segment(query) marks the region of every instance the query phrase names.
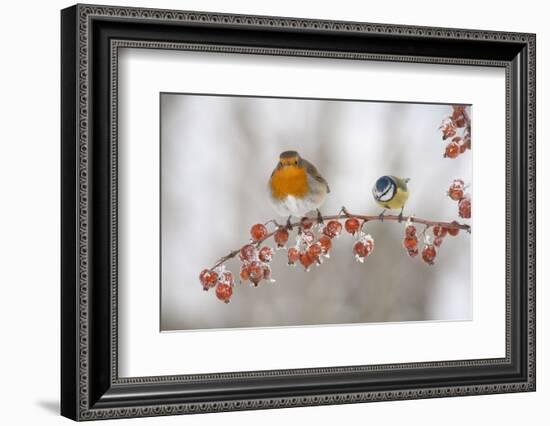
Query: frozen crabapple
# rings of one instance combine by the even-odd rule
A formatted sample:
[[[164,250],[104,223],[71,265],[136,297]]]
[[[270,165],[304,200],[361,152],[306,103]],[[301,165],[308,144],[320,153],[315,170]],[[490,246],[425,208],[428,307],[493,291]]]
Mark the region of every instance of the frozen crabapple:
[[[405,231],[405,236],[408,237],[414,237],[416,234],[416,227],[413,225],[410,224],[406,226]]]
[[[447,233],[447,229],[444,227],[439,225],[435,225],[433,228],[433,233],[435,237],[439,237],[444,238]]]
[[[443,135],[443,140],[454,137],[456,134],[456,126],[451,118],[446,118],[443,122],[440,128],[441,128]]]
[[[315,262],[315,259],[311,257],[308,251],[304,252],[300,252],[299,257],[300,262],[304,267],[306,271],[308,270],[311,265]]]
[[[209,269],[205,269],[199,274],[199,279],[202,285],[203,285],[203,289],[206,290],[215,286],[218,279],[218,275],[216,272]]]
[[[344,224],[345,230],[350,234],[355,235],[359,229],[360,227],[360,223],[358,219],[354,217],[347,219]]]
[[[275,233],[274,236],[274,240],[279,248],[284,247],[287,242],[289,238],[289,234],[287,229],[283,228],[279,228]]]
[[[318,242],[317,242],[311,245],[310,245],[307,251],[310,257],[315,260],[319,258],[319,256],[323,253],[323,249],[320,243]]]
[[[219,283],[216,288],[216,294],[217,298],[225,303],[229,303],[230,299],[232,295],[232,287],[228,284],[223,283]]]
[[[259,259],[263,262],[268,263],[272,260],[273,254],[273,250],[269,247],[267,246],[263,246],[259,253]]]
[[[254,261],[250,263],[249,268],[249,280],[255,285],[253,286],[257,286],[260,281],[262,280],[263,276],[263,266],[262,262]]]
[[[271,267],[268,265],[264,265],[263,268],[263,279],[266,280],[271,280]]]
[[[452,236],[456,236],[459,234],[460,228],[456,227],[457,224],[458,226],[458,222],[454,221],[450,224],[454,226],[450,227],[448,227],[447,230],[448,234]]]
[[[406,236],[403,241],[403,246],[408,250],[410,250],[416,247],[418,243],[418,238],[415,236]]]
[[[436,256],[436,251],[435,246],[431,244],[426,244],[428,245],[425,245],[422,251],[422,259],[427,263],[431,265],[435,264],[434,263],[434,260]]]
[[[370,255],[374,248],[374,241],[370,235],[366,235],[354,243],[353,247],[353,251],[357,261],[363,262],[364,258]]]
[[[253,241],[257,241],[261,240],[267,236],[268,232],[266,226],[262,224],[256,224],[251,227],[250,232],[251,237]]]
[[[455,179],[451,184],[448,190],[448,194],[451,199],[455,201],[458,201],[463,198],[464,194],[464,181],[460,179]]]
[[[447,146],[445,150],[445,154],[444,156],[448,158],[456,158],[460,153],[460,148],[459,144],[455,142],[450,142]]]
[[[248,281],[250,276],[250,266],[248,263],[244,263],[241,265],[240,272],[240,279],[243,281]]]
[[[418,255],[419,251],[417,246],[416,246],[413,248],[408,250],[408,255],[411,257],[416,257]]]
[[[322,249],[323,253],[323,254],[327,255],[330,250],[332,246],[332,242],[331,238],[325,235],[322,235],[319,239],[318,243],[319,243]]]
[[[436,237],[434,240],[434,244],[436,247],[440,247],[443,241],[443,238],[441,237]]]
[[[245,244],[241,249],[239,253],[239,256],[242,261],[251,261],[255,259],[257,254],[257,252],[256,247],[252,244]]]
[[[459,210],[459,213],[460,217],[468,219],[471,218],[471,201],[468,195],[461,199],[458,206]]]
[[[337,237],[341,232],[342,230],[342,226],[340,222],[336,220],[330,220],[327,224],[323,230],[323,233],[327,236],[331,238]]]
[[[288,260],[288,264],[291,265],[295,264],[299,259],[300,257],[300,253],[298,249],[294,247],[292,247],[288,249],[287,256]]]

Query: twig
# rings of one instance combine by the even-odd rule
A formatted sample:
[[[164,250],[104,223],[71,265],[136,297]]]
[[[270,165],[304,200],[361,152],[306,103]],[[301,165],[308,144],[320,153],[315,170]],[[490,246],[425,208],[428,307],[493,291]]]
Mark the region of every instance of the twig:
[[[404,216],[401,218],[397,215],[358,215],[349,212],[343,207],[338,215],[321,216],[324,221],[333,220],[344,220],[351,217],[363,220],[363,224],[373,221],[380,221],[384,222],[388,221],[405,222],[409,221],[413,223],[422,224],[427,227],[424,231],[430,227],[437,226],[452,229],[459,229],[464,230],[469,233],[471,233],[471,226],[466,224],[461,224],[457,222],[452,222],[434,221],[423,219],[413,216]],[[222,257],[212,266],[211,271],[236,256],[244,245],[241,248],[234,250]],[[274,230],[261,239],[252,243],[258,247],[265,241],[273,236],[280,228],[287,228],[287,226],[279,226]],[[290,228],[302,225],[300,221],[290,224]],[[267,223],[277,223],[275,220],[266,222]]]

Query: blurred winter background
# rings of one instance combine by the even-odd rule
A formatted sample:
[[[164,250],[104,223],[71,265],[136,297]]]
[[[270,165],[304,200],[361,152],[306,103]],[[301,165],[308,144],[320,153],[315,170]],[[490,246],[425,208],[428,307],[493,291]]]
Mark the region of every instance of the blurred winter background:
[[[229,251],[240,247],[248,240],[250,226],[274,218],[285,221],[274,213],[268,199],[267,182],[282,150],[295,150],[314,164],[330,184],[331,192],[321,212],[335,215],[343,205],[355,213],[378,214],[381,210],[372,198],[371,189],[378,176],[389,174],[411,178],[409,185],[410,196],[405,213],[429,219],[449,221],[457,219],[457,203],[446,197],[446,190],[453,179],[460,178],[471,184],[472,161],[471,150],[453,160],[442,158],[445,146],[438,128],[442,119],[452,113],[449,105],[306,100],[208,96],[161,93],[161,330],[169,330],[437,320],[470,320],[472,311],[470,236],[465,233],[444,240],[434,266],[426,265],[419,257],[411,259],[402,246],[404,226],[396,222],[368,223],[367,230],[375,238],[375,251],[362,265],[352,255],[352,237],[346,234],[335,240],[330,259],[306,273],[302,267],[287,267],[285,251],[276,252],[273,261],[274,283],[262,282],[258,288],[237,284],[230,304],[221,303],[212,291],[204,292],[198,279],[199,272]],[[233,259],[226,264],[238,276],[239,260]]]

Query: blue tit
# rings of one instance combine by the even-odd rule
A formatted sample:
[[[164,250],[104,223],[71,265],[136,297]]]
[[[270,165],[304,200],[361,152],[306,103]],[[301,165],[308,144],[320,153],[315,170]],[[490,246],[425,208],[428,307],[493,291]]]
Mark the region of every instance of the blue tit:
[[[401,221],[403,216],[403,210],[406,202],[409,196],[407,185],[410,179],[408,178],[400,178],[395,176],[387,175],[379,178],[376,182],[372,190],[373,196],[377,203],[384,208],[384,209],[380,215],[380,219],[383,220],[383,215],[386,209],[400,209],[399,217],[399,221]]]

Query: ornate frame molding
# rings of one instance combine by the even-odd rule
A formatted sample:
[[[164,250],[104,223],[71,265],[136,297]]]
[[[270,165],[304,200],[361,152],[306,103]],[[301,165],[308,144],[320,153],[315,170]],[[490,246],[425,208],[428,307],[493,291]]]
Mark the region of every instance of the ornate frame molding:
[[[64,263],[76,260],[75,276],[64,279],[62,291],[73,291],[76,305],[69,309],[64,301],[63,322],[73,321],[77,336],[68,336],[65,329],[64,353],[75,349],[74,371],[65,374],[62,413],[74,419],[85,420],[119,417],[130,417],[315,405],[528,391],[535,390],[535,40],[533,34],[346,22],[131,8],[78,5],[65,11],[65,37],[75,36],[74,52],[64,54],[75,63],[65,66],[68,72],[74,72],[74,89],[77,101],[62,108],[76,108],[74,138],[65,138],[63,146],[74,145],[75,157],[64,160],[64,168],[67,161],[74,162],[74,198],[66,198],[63,207],[75,212],[75,247],[63,252]],[[504,67],[506,71],[507,134],[506,173],[507,212],[506,307],[506,358],[490,359],[374,366],[339,367],[301,370],[283,370],[205,375],[119,378],[117,371],[117,198],[117,91],[118,50],[122,47],[188,50],[244,54],[289,55],[362,60],[456,64]],[[91,321],[95,320],[90,305],[92,249],[91,216],[94,211],[92,188],[90,116],[93,108],[91,70],[93,42],[92,23],[96,20],[163,24],[223,26],[227,28],[246,28],[288,30],[294,33],[314,31],[319,33],[373,35],[389,38],[406,37],[413,39],[503,43],[523,48],[526,73],[525,82],[513,81],[516,64],[511,60],[493,60],[452,57],[420,56],[270,47],[258,47],[125,39],[110,39],[110,160],[110,325],[109,336],[111,348],[109,387],[115,390],[128,386],[165,385],[175,383],[286,376],[323,375],[395,370],[453,367],[468,367],[511,364],[514,313],[512,309],[512,245],[512,193],[516,186],[512,179],[512,140],[518,129],[511,128],[513,108],[521,108],[526,128],[524,169],[526,179],[524,188],[526,225],[525,253],[526,281],[526,344],[525,379],[498,383],[352,392],[334,392],[295,396],[276,396],[265,398],[244,398],[199,402],[166,402],[154,404],[124,404],[91,396],[96,392],[90,388],[91,375],[97,373],[90,363],[94,337],[91,331]],[[526,105],[512,105],[513,99],[520,84],[525,84]],[[75,391],[75,401],[66,395]],[[73,48],[67,44],[65,51]]]

